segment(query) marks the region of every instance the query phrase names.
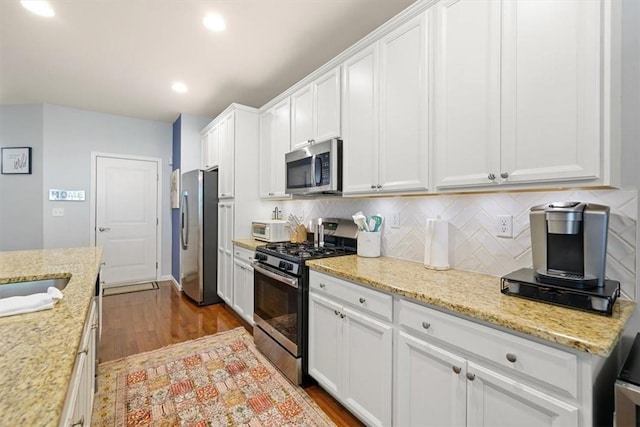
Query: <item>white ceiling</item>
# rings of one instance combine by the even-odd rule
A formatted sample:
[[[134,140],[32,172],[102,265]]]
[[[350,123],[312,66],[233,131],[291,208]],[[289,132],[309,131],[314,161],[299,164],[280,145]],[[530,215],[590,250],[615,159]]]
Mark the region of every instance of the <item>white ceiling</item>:
[[[193,0],[49,0],[57,15],[53,18],[43,18],[27,12],[17,0],[0,0],[0,104],[48,103],[127,116],[171,122],[181,113],[214,117],[232,102],[260,107],[412,3],[415,0],[237,0],[215,1]],[[202,25],[202,18],[211,11],[223,14],[228,28],[224,33],[213,33]],[[189,86],[188,94],[178,95],[169,88],[174,80],[182,80]]]

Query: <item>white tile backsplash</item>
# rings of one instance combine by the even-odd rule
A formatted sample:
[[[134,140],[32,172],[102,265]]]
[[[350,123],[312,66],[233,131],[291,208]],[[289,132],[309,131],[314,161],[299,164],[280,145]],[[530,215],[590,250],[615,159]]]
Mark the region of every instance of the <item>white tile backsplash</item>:
[[[546,192],[529,192],[453,195],[410,196],[405,197],[337,198],[336,197],[283,201],[284,219],[291,213],[301,216],[306,220],[317,217],[333,217],[350,218],[356,211],[362,211],[367,215],[381,213],[389,221],[393,212],[401,212],[401,226],[397,229],[390,228],[387,222],[383,229],[381,255],[419,262],[423,262],[426,218],[439,218],[450,221],[450,246],[449,262],[454,268],[500,276],[519,268],[532,266],[529,224],[529,210],[531,206],[555,201],[574,200],[603,204],[611,207],[608,248],[607,277],[621,281],[621,288],[625,298],[636,299],[636,240],[638,193],[636,189],[608,190],[573,190]],[[496,237],[497,221],[496,216],[502,214],[513,215],[513,239]]]

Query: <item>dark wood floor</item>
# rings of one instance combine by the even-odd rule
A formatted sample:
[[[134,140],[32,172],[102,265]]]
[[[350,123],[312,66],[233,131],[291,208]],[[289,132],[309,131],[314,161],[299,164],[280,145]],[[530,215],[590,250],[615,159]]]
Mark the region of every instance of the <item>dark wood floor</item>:
[[[99,352],[99,362],[104,362],[163,347],[170,344],[181,342],[243,326],[251,333],[252,328],[223,303],[204,307],[199,307],[181,293],[177,291],[170,282],[160,282],[158,290],[144,291],[103,297],[103,326]],[[305,389],[312,398],[338,426],[358,426],[363,425],[319,386],[312,386]]]

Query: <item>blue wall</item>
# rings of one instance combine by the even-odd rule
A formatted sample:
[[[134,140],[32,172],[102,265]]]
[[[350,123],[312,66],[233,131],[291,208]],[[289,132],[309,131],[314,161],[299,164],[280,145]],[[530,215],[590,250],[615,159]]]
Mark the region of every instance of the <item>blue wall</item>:
[[[174,280],[180,285],[180,209],[174,208],[172,211],[172,266],[171,270]],[[181,155],[181,129],[182,115],[180,115],[173,124],[172,137],[172,170],[180,169]]]

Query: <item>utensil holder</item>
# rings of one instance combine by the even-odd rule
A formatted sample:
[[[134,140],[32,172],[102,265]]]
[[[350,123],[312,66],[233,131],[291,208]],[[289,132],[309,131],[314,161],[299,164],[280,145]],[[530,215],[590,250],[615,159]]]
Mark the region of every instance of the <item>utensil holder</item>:
[[[357,255],[363,257],[379,257],[381,252],[380,253],[381,243],[381,232],[369,232],[359,231],[357,238]]]

